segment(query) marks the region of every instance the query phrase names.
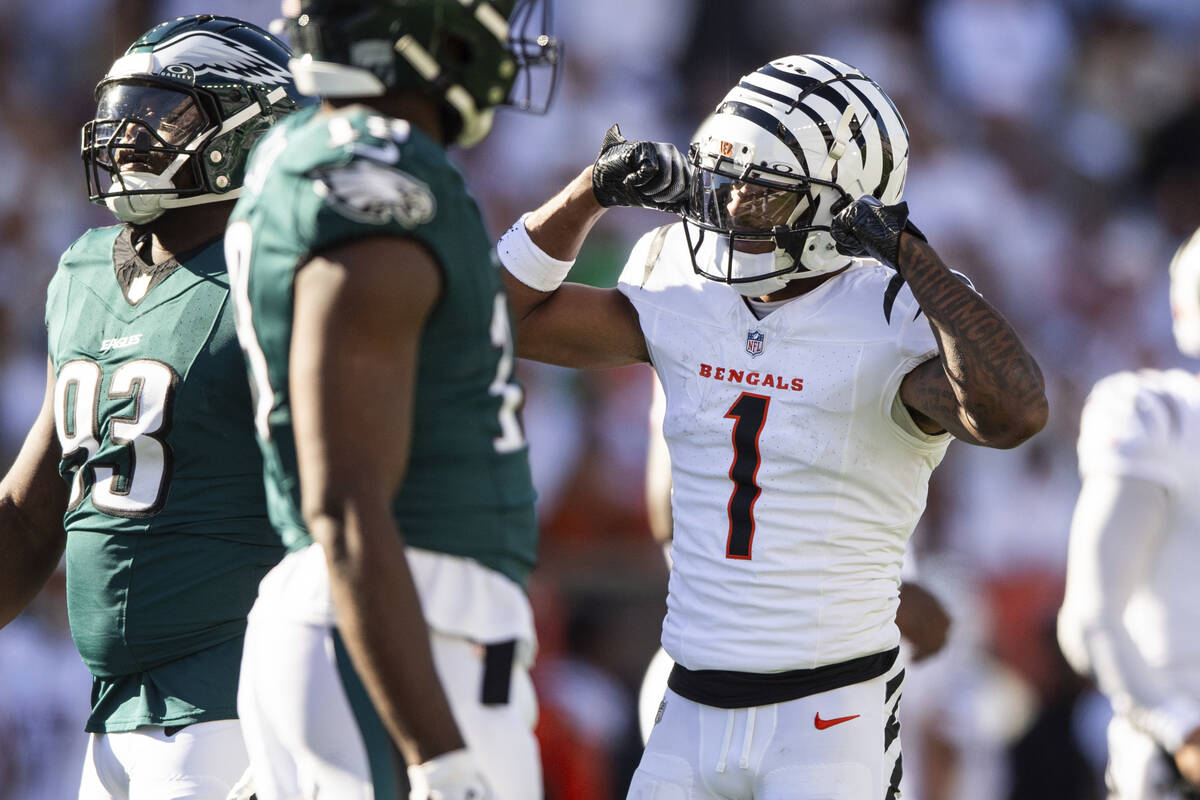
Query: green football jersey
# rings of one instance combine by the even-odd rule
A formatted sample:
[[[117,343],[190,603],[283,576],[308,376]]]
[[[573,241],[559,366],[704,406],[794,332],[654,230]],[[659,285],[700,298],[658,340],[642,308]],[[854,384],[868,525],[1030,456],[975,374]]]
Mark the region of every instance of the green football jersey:
[[[256,395],[256,423],[266,465],[269,513],[291,549],[310,543],[300,515],[297,468],[288,393],[288,360],[292,329],[293,282],[296,270],[319,252],[357,238],[391,235],[419,241],[434,255],[442,274],[442,292],[423,329],[419,351],[410,458],[406,478],[392,505],[395,519],[409,546],[472,558],[524,585],[536,557],[536,530],[527,449],[517,415],[523,394],[512,378],[513,348],[507,301],[479,209],[443,149],[410,125],[357,106],[331,113],[310,109],[291,116],[257,144],[248,170],[245,193],[235,208],[225,242],[239,320]]]
[[[253,440],[253,420],[243,358],[238,346],[220,242],[214,243],[143,276],[126,225],[88,231],[65,252],[49,288],[46,318],[50,356],[55,373],[55,420],[63,455],[59,470],[71,488],[65,517],[68,609],[72,636],[95,681],[89,731],[119,732],[143,725],[173,725],[236,717],[236,686],[246,616],[256,596],[258,581],[284,554],[266,516],[260,456]]]

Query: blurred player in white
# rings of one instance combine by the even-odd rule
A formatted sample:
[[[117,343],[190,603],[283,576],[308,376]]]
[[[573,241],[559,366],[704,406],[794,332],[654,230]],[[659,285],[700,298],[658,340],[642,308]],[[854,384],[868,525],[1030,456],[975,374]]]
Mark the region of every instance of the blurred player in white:
[[[1014,447],[1041,429],[1047,412],[1040,370],[1003,317],[937,258],[899,203],[907,169],[907,130],[883,89],[851,66],[820,56],[789,56],[742,78],[695,134],[688,160],[668,144],[626,142],[613,127],[597,160],[554,198],[513,225],[497,245],[518,327],[519,356],[585,369],[651,362],[667,398],[664,427],[672,466],[673,559],[662,643],[675,662],[663,708],[629,790],[629,798],[784,800],[895,797],[900,777],[897,706],[902,681],[895,620],[904,547],[924,507],[929,477],[953,436],[983,446]],[[683,214],[685,221],[650,232],[636,245],[614,290],[562,283],[586,235],[607,206],[647,206]]]
[[[1082,486],[1071,527],[1066,593],[1058,622],[1059,640],[1066,657],[1079,672],[1093,675],[1115,710],[1108,732],[1110,757],[1108,775],[1110,797],[1122,800],[1167,800],[1171,798],[1200,798],[1200,586],[1195,573],[1200,560],[1200,382],[1197,375],[1180,369],[1119,372],[1098,382],[1087,399],[1081,418],[1078,455]],[[1200,357],[1200,234],[1194,234],[1176,253],[1171,265],[1171,302],[1177,346],[1187,356]]]

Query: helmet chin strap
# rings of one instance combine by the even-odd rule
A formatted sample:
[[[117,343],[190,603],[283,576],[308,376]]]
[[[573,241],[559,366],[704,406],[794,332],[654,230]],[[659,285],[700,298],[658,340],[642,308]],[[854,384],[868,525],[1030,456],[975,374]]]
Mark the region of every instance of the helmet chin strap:
[[[138,171],[129,171],[115,175],[109,192],[118,191],[126,193],[105,198],[106,205],[119,220],[133,224],[142,224],[152,221],[161,215],[165,209],[164,201],[177,195],[162,193],[175,188],[171,179],[188,156],[181,154],[160,174]],[[131,192],[149,191],[158,192],[151,194],[127,194]]]
[[[707,258],[730,278],[729,286],[742,295],[749,297],[758,297],[767,295],[780,290],[786,286],[790,275],[767,277],[756,280],[744,280],[754,275],[768,275],[776,270],[775,253],[780,251],[760,253],[749,253],[732,248],[726,236],[716,236],[710,246],[704,246],[704,251],[698,253],[697,257]]]

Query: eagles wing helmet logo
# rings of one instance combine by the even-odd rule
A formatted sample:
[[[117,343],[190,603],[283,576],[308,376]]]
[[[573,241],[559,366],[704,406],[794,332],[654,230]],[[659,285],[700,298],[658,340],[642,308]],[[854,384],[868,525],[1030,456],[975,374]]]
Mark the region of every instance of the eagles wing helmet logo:
[[[758,357],[763,353],[765,344],[765,335],[761,332],[756,330],[747,332],[746,347],[746,352],[753,357]]]
[[[265,58],[241,42],[208,32],[194,32],[172,39],[154,50],[154,57],[160,62],[174,65],[183,64],[190,66],[195,75],[209,75],[271,86],[285,85],[292,80],[286,67]],[[172,74],[168,68],[162,71],[167,74]]]
[[[436,211],[436,200],[428,185],[407,173],[366,160],[360,159],[332,169],[317,170],[309,174],[315,181],[314,190],[328,201],[334,210],[355,221],[373,224],[384,224],[393,220],[408,229],[426,223],[434,218]]]

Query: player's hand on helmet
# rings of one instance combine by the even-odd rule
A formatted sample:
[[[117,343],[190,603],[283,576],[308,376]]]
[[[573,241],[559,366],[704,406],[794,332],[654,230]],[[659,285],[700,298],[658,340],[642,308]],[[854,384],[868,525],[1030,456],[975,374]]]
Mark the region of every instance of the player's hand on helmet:
[[[438,756],[418,765],[407,768],[410,785],[410,800],[495,800],[495,796],[478,766],[476,760],[468,749],[464,748]]]
[[[866,195],[849,204],[835,215],[831,223],[830,231],[839,252],[850,257],[871,257],[894,268],[898,267],[900,235],[906,232],[927,242],[926,238],[908,219],[908,208],[905,201],[889,206],[872,196]]]
[[[602,206],[630,206],[652,208],[679,214],[685,207],[688,188],[688,166],[685,158],[673,144],[658,142],[629,142],[621,135],[618,125],[614,124],[606,133],[598,156],[593,166],[592,185],[595,197]]]

